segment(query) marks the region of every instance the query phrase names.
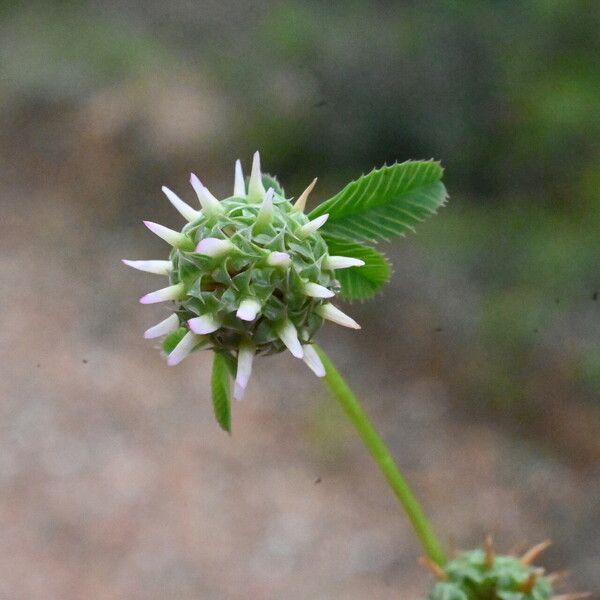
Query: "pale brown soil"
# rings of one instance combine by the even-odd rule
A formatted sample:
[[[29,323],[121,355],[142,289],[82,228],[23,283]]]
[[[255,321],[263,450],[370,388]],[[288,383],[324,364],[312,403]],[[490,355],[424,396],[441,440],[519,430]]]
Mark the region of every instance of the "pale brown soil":
[[[300,362],[283,355],[259,361],[247,398],[234,406],[233,436],[224,435],[212,418],[208,388],[209,355],[198,354],[171,370],[140,333],[165,313],[162,307],[141,307],[135,299],[158,284],[156,277],[131,272],[119,264],[120,257],[141,258],[164,249],[139,227],[129,228],[103,223],[98,199],[92,211],[75,210],[75,199],[12,187],[3,193],[0,247],[0,356],[0,597],[9,600],[161,600],[165,598],[215,600],[418,600],[427,588],[430,577],[415,564],[420,551],[390,491],[320,384]],[[520,435],[453,410],[454,401],[441,374],[412,367],[422,342],[401,331],[402,318],[381,309],[396,303],[388,293],[383,300],[354,309],[366,328],[359,334],[328,328],[321,340],[362,397],[444,539],[463,547],[478,543],[488,531],[494,532],[500,547],[552,538],[555,544],[542,561],[550,570],[568,568],[573,574],[569,589],[593,589],[598,586],[598,473],[590,465],[584,469]],[[410,268],[396,265],[396,277],[410,277]],[[146,216],[138,207],[129,218]]]

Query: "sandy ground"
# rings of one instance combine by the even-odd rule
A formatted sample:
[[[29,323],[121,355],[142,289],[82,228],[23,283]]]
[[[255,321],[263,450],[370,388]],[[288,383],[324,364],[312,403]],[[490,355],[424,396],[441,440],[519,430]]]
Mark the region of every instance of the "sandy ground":
[[[166,309],[136,305],[136,297],[158,285],[154,277],[127,271],[118,262],[121,257],[140,258],[163,248],[139,229],[112,229],[70,212],[63,197],[18,194],[3,201],[3,224],[0,242],[0,332],[0,598],[11,600],[161,600],[165,598],[220,600],[381,600],[422,598],[430,577],[415,564],[420,551],[391,493],[321,385],[300,362],[283,355],[259,361],[247,398],[234,406],[234,435],[226,436],[213,421],[208,390],[209,356],[201,353],[172,370],[141,335]],[[477,543],[491,530],[501,548],[551,537],[555,543],[543,562],[551,570],[569,568],[573,573],[568,589],[599,589],[597,504],[600,478],[591,468],[579,469],[525,439],[453,411],[447,387],[436,374],[411,371],[406,355],[399,369],[386,372],[399,324],[374,308],[357,307],[366,332],[359,334],[327,328],[321,342],[351,381],[406,472],[442,537],[464,547]],[[369,320],[376,331],[389,331],[389,337],[369,338]]]

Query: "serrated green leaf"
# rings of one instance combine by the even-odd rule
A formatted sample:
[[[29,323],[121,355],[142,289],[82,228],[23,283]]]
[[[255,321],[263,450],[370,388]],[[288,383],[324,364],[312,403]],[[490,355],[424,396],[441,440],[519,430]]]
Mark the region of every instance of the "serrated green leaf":
[[[326,235],[325,240],[328,246],[329,254],[333,256],[337,255],[358,258],[365,262],[364,266],[336,270],[336,277],[341,285],[340,297],[350,301],[357,300],[366,300],[374,295],[390,280],[391,266],[385,257],[374,249],[355,242]]]
[[[227,364],[227,360],[220,352],[215,352],[214,355],[211,381],[212,399],[215,417],[221,428],[229,433],[231,432],[231,406],[230,387],[229,370]]]
[[[439,163],[431,161],[409,161],[375,170],[350,183],[337,194],[314,209],[308,216],[312,219],[328,212],[330,218],[320,231],[324,233],[356,241],[386,241],[414,230],[414,226],[429,216],[435,214],[438,208],[443,205],[447,197],[447,192],[441,181],[443,170]]]
[[[237,370],[237,359],[229,352],[222,352],[221,355],[223,358],[231,376],[231,377],[235,378]]]

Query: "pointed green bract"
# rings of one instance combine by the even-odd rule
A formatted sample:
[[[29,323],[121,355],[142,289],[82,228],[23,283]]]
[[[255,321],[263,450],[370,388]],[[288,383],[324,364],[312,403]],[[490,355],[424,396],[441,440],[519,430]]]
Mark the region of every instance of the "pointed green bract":
[[[314,209],[308,216],[311,220],[328,212],[329,216],[327,223],[322,228],[322,233],[357,241],[385,242],[414,230],[414,226],[435,213],[446,202],[447,192],[441,181],[443,170],[437,161],[409,161],[375,170],[350,183],[337,194]]]
[[[262,179],[263,185],[267,190],[271,187],[273,188],[275,193],[282,197],[285,197],[285,193],[283,187],[275,176],[263,172]]]
[[[211,384],[212,397],[214,413],[217,421],[223,430],[231,434],[231,403],[230,382],[229,369],[226,358],[219,352],[215,352],[214,354]]]
[[[170,354],[183,338],[189,330],[183,327],[179,327],[178,329],[172,332],[166,336],[162,343],[162,349],[167,355]]]
[[[330,256],[336,255],[361,259],[366,263],[362,266],[335,270],[336,277],[342,286],[339,294],[343,299],[351,301],[356,300],[365,300],[375,295],[390,279],[391,267],[385,256],[370,247],[351,241],[331,236],[324,236]]]

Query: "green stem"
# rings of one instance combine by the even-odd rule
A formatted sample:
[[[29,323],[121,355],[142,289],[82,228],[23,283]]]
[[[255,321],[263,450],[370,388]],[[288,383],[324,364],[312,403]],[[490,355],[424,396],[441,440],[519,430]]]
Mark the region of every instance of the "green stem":
[[[391,454],[384,442],[373,426],[357,399],[342,376],[322,349],[315,344],[315,348],[321,359],[326,371],[325,379],[331,392],[339,402],[348,417],[356,429],[363,442],[383,473],[388,483],[403,507],[413,528],[427,555],[430,559],[439,565],[443,565],[446,561],[441,545],[434,533],[419,503],[397,467]]]

